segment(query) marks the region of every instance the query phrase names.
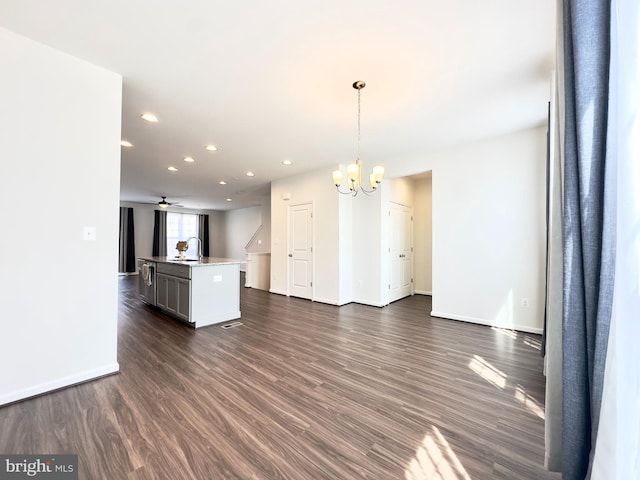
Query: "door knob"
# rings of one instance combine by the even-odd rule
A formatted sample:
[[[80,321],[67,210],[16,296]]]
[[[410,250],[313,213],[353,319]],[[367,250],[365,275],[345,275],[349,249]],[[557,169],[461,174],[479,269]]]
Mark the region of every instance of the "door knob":
[[[288,257],[292,257],[292,254],[288,254]]]

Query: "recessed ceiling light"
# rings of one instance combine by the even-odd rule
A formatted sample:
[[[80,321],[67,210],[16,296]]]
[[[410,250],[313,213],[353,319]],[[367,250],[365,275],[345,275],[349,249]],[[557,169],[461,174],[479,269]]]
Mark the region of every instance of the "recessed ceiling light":
[[[151,113],[143,113],[141,116],[141,118],[149,122],[158,122],[158,120],[157,116]]]
[[[225,185],[228,183],[226,182],[223,180],[222,180],[218,183],[221,185]]]
[[[227,202],[231,202],[233,200],[231,198],[227,198],[226,200]]]
[[[208,151],[214,152],[218,150],[218,148],[214,145],[210,144],[204,147]]]
[[[168,169],[169,171],[173,172],[177,172],[178,170],[177,168],[173,166],[169,166]]]
[[[131,147],[134,145],[129,142],[130,141],[125,140],[121,140],[121,143],[120,143],[122,147]]]
[[[193,158],[189,156],[188,156],[184,158],[184,161],[190,163],[191,163],[195,162],[194,158]]]
[[[246,176],[251,177],[255,176],[255,175],[252,171],[248,171],[247,173],[246,171]]]
[[[287,166],[292,165],[292,164],[291,160],[287,159],[286,159],[282,161],[282,164]]]

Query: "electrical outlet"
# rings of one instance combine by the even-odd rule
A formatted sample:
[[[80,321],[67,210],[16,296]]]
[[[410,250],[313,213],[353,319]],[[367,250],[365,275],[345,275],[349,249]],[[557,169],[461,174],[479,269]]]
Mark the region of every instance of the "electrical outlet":
[[[521,306],[524,308],[529,308],[530,305],[529,300],[528,298],[521,298]]]

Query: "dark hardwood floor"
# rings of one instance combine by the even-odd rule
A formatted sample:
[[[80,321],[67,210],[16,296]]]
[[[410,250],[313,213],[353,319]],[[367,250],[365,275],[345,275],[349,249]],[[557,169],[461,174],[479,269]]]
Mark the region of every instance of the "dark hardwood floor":
[[[119,361],[122,373],[0,408],[0,453],[78,454],[80,479],[111,480],[144,479],[402,479],[406,480],[559,479],[560,475],[547,473],[543,467],[544,381],[539,336],[429,317],[430,297],[412,296],[382,309],[352,304],[342,308],[241,288],[242,326],[224,330],[217,325],[193,330],[143,305],[137,298],[137,276],[120,278]]]

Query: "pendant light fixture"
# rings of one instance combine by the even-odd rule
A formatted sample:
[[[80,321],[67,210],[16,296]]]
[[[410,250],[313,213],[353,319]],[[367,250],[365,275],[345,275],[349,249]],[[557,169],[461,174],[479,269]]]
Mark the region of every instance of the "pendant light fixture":
[[[379,165],[373,167],[372,173],[369,176],[369,180],[370,190],[364,187],[361,182],[362,168],[362,163],[360,157],[360,118],[361,90],[366,86],[365,82],[360,80],[353,83],[352,87],[358,91],[358,122],[357,145],[357,157],[355,163],[349,164],[346,171],[347,177],[347,185],[350,191],[342,191],[340,187],[344,178],[344,172],[339,168],[333,171],[332,175],[334,184],[340,194],[349,194],[355,197],[360,190],[369,195],[374,193],[381,182],[384,175],[384,167]]]

